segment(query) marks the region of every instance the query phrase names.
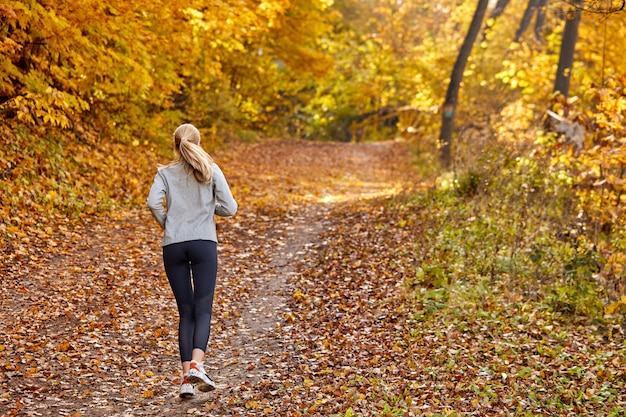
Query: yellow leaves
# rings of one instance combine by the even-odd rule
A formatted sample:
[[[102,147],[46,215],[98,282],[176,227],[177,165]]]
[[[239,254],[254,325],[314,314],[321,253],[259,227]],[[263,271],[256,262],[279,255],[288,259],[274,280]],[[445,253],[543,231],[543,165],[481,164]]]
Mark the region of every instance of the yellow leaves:
[[[11,39],[7,38],[2,41],[0,41],[0,54],[5,55],[17,53],[18,51],[22,50],[22,46],[17,43]]]
[[[319,0],[319,1],[321,5],[321,9],[324,10],[334,5],[334,0]]]
[[[293,298],[298,301],[301,302],[306,303],[308,302],[308,298],[306,294],[302,293],[298,288],[293,295]]]
[[[281,17],[285,12],[284,6],[281,2],[273,0],[269,1],[263,0],[259,5],[257,11],[258,14],[265,17],[268,21],[267,23],[267,27],[272,28],[280,25]]]
[[[255,409],[259,407],[259,403],[256,401],[248,401],[245,403],[245,407],[248,409]]]
[[[44,123],[53,127],[59,127],[65,129],[72,126],[68,116],[75,110],[81,111],[89,108],[87,103],[79,98],[67,93],[60,92],[59,90],[48,87],[39,92],[34,91],[26,92],[24,95],[15,97],[11,102],[11,107],[16,110],[18,119],[33,125]],[[36,72],[29,75],[31,84],[40,88],[44,87],[39,85],[42,81],[33,77],[37,77]]]
[[[204,14],[200,11],[193,8],[188,8],[182,11],[189,16],[191,24],[196,30],[199,29],[206,31],[210,30],[213,26],[212,27],[211,21],[204,21]]]
[[[605,315],[610,316],[617,314],[621,312],[622,314],[626,314],[626,296],[622,296],[622,298],[616,302],[610,304],[605,307]]]
[[[133,140],[137,131],[146,131],[157,137],[168,137],[162,130],[184,116],[201,119],[207,114],[241,114],[249,123],[268,120],[259,118],[259,110],[266,106],[280,109],[285,104],[283,98],[275,94],[274,87],[284,82],[283,71],[274,64],[276,55],[284,54],[283,60],[292,59],[290,70],[324,73],[331,63],[324,54],[314,50],[317,37],[327,29],[319,12],[333,3],[328,0],[313,3],[272,0],[260,2],[223,1],[203,4],[185,1],[170,5],[143,1],[125,2],[117,0],[101,6],[91,2],[78,3],[70,7],[66,3],[53,1],[45,7],[38,5],[27,9],[20,1],[2,5],[0,14],[10,27],[16,28],[9,37],[0,41],[0,87],[10,96],[3,103],[4,114],[15,114],[14,119],[32,128],[69,129],[82,140],[89,140],[88,133]],[[187,116],[171,109],[184,83],[190,90],[189,103],[218,102],[214,108],[191,104]],[[254,81],[260,74],[271,88],[262,88]],[[242,93],[238,97],[229,91],[230,84]],[[22,59],[28,69],[20,69],[14,64]],[[30,39],[36,32],[42,40]],[[290,94],[283,84],[280,89]]]
[[[245,406],[246,409],[251,410],[257,410],[261,411],[265,413],[271,413],[275,410],[270,406],[269,407],[269,403],[267,399],[262,399],[264,400],[258,401],[252,400],[246,401]]]
[[[53,201],[57,199],[58,195],[58,193],[54,190],[50,190],[46,195],[46,199],[49,200]]]
[[[494,78],[499,79],[505,84],[507,84],[513,89],[520,88],[524,88],[528,87],[531,83],[531,79],[532,75],[529,75],[529,71],[527,70],[525,66],[520,66],[512,61],[508,60],[503,61],[504,70],[496,74]]]
[[[401,219],[396,222],[396,226],[400,228],[404,228],[408,226],[412,226],[414,224],[414,220],[412,219]]]

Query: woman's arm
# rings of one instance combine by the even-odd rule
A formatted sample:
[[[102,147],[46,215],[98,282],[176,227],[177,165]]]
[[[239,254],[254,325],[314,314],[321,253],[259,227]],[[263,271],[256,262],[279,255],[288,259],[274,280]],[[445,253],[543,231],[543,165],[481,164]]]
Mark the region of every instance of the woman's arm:
[[[161,228],[165,228],[166,212],[163,203],[163,201],[166,196],[166,188],[165,183],[159,172],[158,174],[157,172],[147,200],[147,204],[153,216],[157,221],[161,227]]]
[[[214,165],[213,180],[216,203],[215,214],[223,217],[232,216],[237,212],[238,205],[233,197],[230,189],[222,171],[215,163]]]

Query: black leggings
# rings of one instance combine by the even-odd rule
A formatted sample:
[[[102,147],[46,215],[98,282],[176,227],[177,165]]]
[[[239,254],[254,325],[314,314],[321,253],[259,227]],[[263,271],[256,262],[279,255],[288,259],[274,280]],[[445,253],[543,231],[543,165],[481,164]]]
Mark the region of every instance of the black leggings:
[[[212,314],[212,307],[216,283],[217,267],[217,245],[214,241],[200,240],[195,240],[168,245],[163,247],[163,258],[165,271],[176,300],[180,317],[179,322],[179,332],[178,336],[181,362],[192,361],[192,350],[197,348],[205,351],[208,344]]]

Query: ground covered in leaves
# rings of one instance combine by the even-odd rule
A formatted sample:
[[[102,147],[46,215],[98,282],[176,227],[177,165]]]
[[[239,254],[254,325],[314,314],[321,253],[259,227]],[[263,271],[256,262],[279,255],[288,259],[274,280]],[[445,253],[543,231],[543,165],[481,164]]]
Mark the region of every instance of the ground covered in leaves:
[[[225,172],[241,208],[237,216],[219,221],[220,269],[211,340],[206,365],[219,389],[186,401],[178,399],[178,360],[175,304],[161,266],[158,228],[145,208],[117,211],[106,217],[87,217],[81,224],[62,220],[32,236],[3,248],[0,315],[4,325],[0,329],[0,413],[9,416],[244,416],[539,415],[626,415],[626,367],[623,342],[607,336],[591,323],[560,318],[498,290],[488,281],[436,285],[416,280],[425,248],[420,244],[432,218],[441,214],[429,211],[428,199],[411,197],[411,193],[423,193],[408,146],[399,142],[372,144],[334,144],[286,140],[231,146],[213,154]]]

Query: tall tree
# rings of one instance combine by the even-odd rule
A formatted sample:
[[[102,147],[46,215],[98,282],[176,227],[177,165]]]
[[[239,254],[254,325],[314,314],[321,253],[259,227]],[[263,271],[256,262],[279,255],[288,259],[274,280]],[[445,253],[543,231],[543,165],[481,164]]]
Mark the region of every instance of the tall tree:
[[[452,135],[454,127],[454,120],[458,99],[459,90],[463,77],[464,70],[466,65],[475,41],[481,28],[483,19],[486,13],[489,0],[478,0],[478,2],[470,26],[455,62],[446,94],[442,114],[442,123],[440,135],[440,159],[444,168],[449,168],[451,161],[451,147]]]
[[[509,4],[510,0],[497,0],[496,4],[495,4],[494,8],[488,18],[484,29],[482,35],[482,43],[487,39],[488,34],[492,28],[495,22],[504,12],[507,5]]]
[[[541,38],[541,32],[543,31],[543,27],[546,19],[546,12],[547,0],[539,0],[537,6],[537,14],[534,29],[535,39],[540,40]]]
[[[546,17],[545,9],[547,4],[547,0],[529,0],[521,21],[515,35],[514,41],[518,43],[529,27],[533,17],[536,15],[534,29],[535,39],[540,40],[543,27]]]
[[[492,12],[489,17],[492,19],[496,19],[502,15],[507,5],[509,4],[510,0],[497,0],[496,4]]]
[[[566,15],[566,20],[561,42],[559,61],[553,91],[561,94],[566,100],[569,93],[572,65],[573,66],[575,48],[578,37],[578,31],[581,19],[581,0],[574,0],[573,7]]]
[[[529,0],[523,16],[519,27],[516,32],[514,41],[519,43],[519,41],[530,25],[530,23],[537,10],[540,10],[541,4],[541,0]]]

